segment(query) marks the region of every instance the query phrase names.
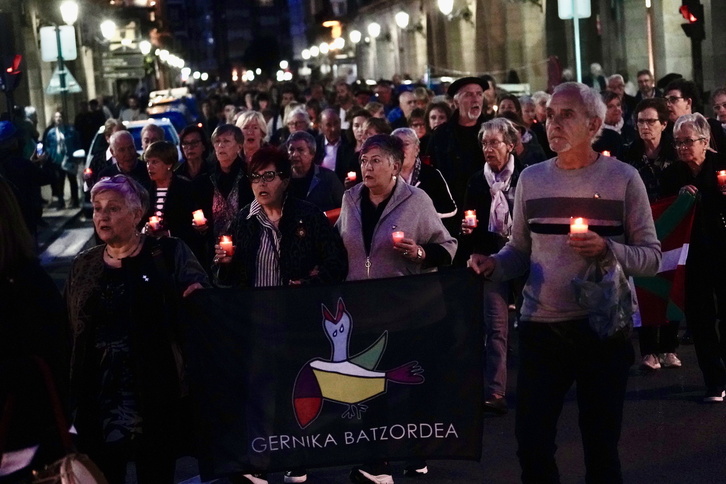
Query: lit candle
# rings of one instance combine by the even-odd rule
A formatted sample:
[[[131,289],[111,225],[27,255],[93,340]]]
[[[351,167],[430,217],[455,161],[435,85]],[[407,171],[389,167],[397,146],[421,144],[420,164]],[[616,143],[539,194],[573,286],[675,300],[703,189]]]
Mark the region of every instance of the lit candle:
[[[476,227],[477,223],[476,210],[469,210],[465,211],[465,221],[467,226],[472,227]]]
[[[200,209],[193,212],[193,223],[197,226],[201,226],[205,225],[207,220],[204,216],[203,210]]]
[[[84,175],[90,175],[92,174],[92,170],[89,168],[85,168],[84,173],[83,171]]]
[[[579,217],[577,218],[571,218],[570,230],[570,234],[580,234],[588,232],[588,227],[587,220],[583,218]]]
[[[392,237],[394,244],[400,243],[404,237],[404,232],[402,231],[397,231],[392,233]]]
[[[357,175],[356,172],[352,171],[347,173],[347,176],[350,181],[354,181],[357,179]]]
[[[224,235],[220,237],[219,245],[225,252],[227,256],[231,257],[234,253],[234,246],[232,240],[230,236]]]
[[[158,230],[160,227],[160,220],[158,216],[151,216],[149,219],[149,226],[150,226],[152,230]]]
[[[601,154],[604,156],[609,156],[607,157],[611,156],[611,152],[607,150],[603,150]]]
[[[717,172],[717,178],[719,186],[723,187],[726,186],[726,170],[722,170]]]

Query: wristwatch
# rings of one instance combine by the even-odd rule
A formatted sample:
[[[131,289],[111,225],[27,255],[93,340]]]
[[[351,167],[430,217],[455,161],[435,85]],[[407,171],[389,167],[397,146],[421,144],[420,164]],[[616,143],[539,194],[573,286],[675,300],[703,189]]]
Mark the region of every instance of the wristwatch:
[[[416,256],[418,260],[422,260],[424,256],[424,252],[422,247],[420,246],[417,247]]]

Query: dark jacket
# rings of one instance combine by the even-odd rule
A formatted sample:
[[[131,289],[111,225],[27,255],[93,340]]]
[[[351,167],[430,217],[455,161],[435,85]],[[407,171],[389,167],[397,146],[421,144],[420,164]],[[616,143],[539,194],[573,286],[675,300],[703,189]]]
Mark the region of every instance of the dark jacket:
[[[671,144],[667,142],[665,137],[661,137],[660,148],[656,159],[648,159],[645,154],[645,146],[643,140],[638,138],[625,149],[622,160],[628,163],[638,170],[647,192],[651,203],[659,199],[661,190],[661,180],[662,172],[677,160],[675,151]]]
[[[612,157],[622,160],[622,154],[624,147],[624,139],[621,134],[614,130],[605,128],[602,131],[601,135],[592,145],[593,150],[601,153],[604,151],[608,151]]]
[[[312,165],[313,175],[307,193],[305,200],[315,205],[322,211],[327,211],[341,207],[344,188],[342,184],[334,172],[317,165]]]
[[[421,163],[420,171],[417,182],[413,185],[423,190],[431,199],[435,209],[441,219],[447,219],[455,216],[457,212],[457,206],[450,191],[448,184],[439,170],[428,165]]]
[[[355,145],[350,143],[341,135],[340,145],[336,154],[336,163],[334,171],[341,183],[345,180],[348,172],[356,170],[357,158],[355,152]],[[317,145],[314,161],[315,164],[320,165],[325,157],[325,138],[322,134],[316,139]]]
[[[117,164],[113,163],[112,165],[108,166],[99,173],[97,180],[106,177],[112,177],[119,174],[125,174],[137,181],[148,190],[151,182],[144,162],[140,160],[137,160],[136,164],[130,173],[122,173],[119,169]]]
[[[301,281],[305,283],[318,283],[339,282],[345,280],[348,269],[347,254],[340,236],[320,210],[311,203],[288,196],[284,202],[282,217],[279,223],[279,229],[281,233],[279,266],[283,285],[287,286],[292,281]],[[236,249],[231,263],[218,265],[218,285],[252,287],[255,281],[257,268],[257,253],[259,248],[261,232],[261,226],[256,216],[248,217],[251,205],[247,205],[238,215],[231,228]]]

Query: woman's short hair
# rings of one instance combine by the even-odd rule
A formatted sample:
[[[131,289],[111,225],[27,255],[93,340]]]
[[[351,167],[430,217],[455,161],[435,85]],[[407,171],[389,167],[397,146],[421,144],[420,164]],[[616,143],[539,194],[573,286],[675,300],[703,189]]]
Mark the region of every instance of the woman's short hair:
[[[371,101],[364,106],[365,111],[366,110],[373,116],[384,108],[383,104],[373,101]]]
[[[232,134],[235,140],[238,144],[242,144],[244,141],[244,136],[241,130],[238,126],[230,124],[222,124],[217,127],[212,134],[211,138],[212,144],[220,135]]]
[[[247,124],[252,121],[256,121],[264,137],[268,136],[267,135],[267,125],[264,117],[261,112],[255,111],[246,111],[239,116],[235,124],[239,129],[243,128]]]
[[[418,146],[420,143],[420,141],[414,130],[411,128],[405,127],[401,127],[403,128],[398,128],[391,133],[391,136],[398,137],[406,140],[409,142],[414,144]]]
[[[407,120],[410,127],[410,125],[411,121],[415,119],[425,120],[425,110],[421,108],[414,108],[411,112]]]
[[[374,148],[380,149],[389,159],[391,163],[397,162],[400,166],[403,162],[403,141],[397,137],[386,134],[377,134],[370,137],[364,142],[360,151],[361,156]]]
[[[306,109],[303,105],[299,105],[288,113],[285,119],[285,124],[288,124],[296,118],[303,118],[307,125],[306,129],[309,129],[311,122],[310,117]]]
[[[666,100],[662,98],[647,98],[640,101],[637,105],[634,111],[634,117],[637,122],[637,117],[640,112],[650,108],[656,110],[658,119],[661,123],[666,123],[669,118],[669,112]]]
[[[134,179],[126,175],[119,174],[112,177],[106,177],[102,178],[95,184],[91,190],[91,201],[93,201],[96,195],[103,192],[110,191],[115,192],[123,198],[126,206],[130,211],[139,210],[142,214],[147,212],[149,207],[149,195],[147,190]]]
[[[274,165],[276,171],[281,173],[280,178],[285,179],[290,178],[291,174],[291,164],[285,152],[273,146],[264,146],[253,154],[248,166],[248,173],[255,173],[270,164]]]
[[[604,102],[606,106],[610,102],[615,99],[621,100],[618,94],[614,92],[610,91],[605,91],[602,95],[603,102]]]
[[[20,207],[10,185],[4,178],[0,176],[0,277],[6,276],[8,271],[17,266],[31,260],[36,257],[34,243],[22,214]]]
[[[122,121],[116,119],[110,118],[105,121],[104,125],[104,129],[103,133],[105,138],[109,138],[115,131],[120,130],[124,130],[126,129]]]
[[[519,99],[520,104],[521,106],[530,105],[536,105],[536,104],[532,96],[528,95],[522,95]]]
[[[520,139],[520,134],[514,123],[505,117],[498,117],[482,124],[478,136],[479,143],[481,144],[485,133],[490,132],[500,133],[504,141],[509,144],[517,145]]]
[[[429,104],[431,97],[431,93],[427,88],[422,86],[418,86],[413,90],[413,94],[416,101],[425,101]]]
[[[308,147],[309,151],[312,155],[315,155],[317,147],[316,140],[311,134],[306,131],[298,131],[290,135],[285,143],[289,147],[291,143],[299,141],[304,141]]]
[[[381,118],[369,117],[365,122],[363,128],[364,132],[371,128],[375,129],[377,134],[384,134],[389,135],[392,129],[390,125],[386,119]]]
[[[204,148],[202,158],[206,160],[212,150],[212,147],[209,138],[206,133],[205,129],[197,124],[192,124],[187,126],[183,129],[179,135],[180,144],[184,144],[184,139],[189,135],[194,133],[198,134],[200,138]],[[182,151],[182,155],[185,157],[183,150]]]
[[[698,136],[704,138],[710,142],[711,134],[710,126],[706,118],[701,113],[694,113],[692,114],[686,114],[679,117],[675,122],[673,130],[674,137],[680,131],[684,128],[690,128],[696,132]]]
[[[430,130],[428,120],[431,112],[435,110],[442,111],[446,116],[448,122],[452,115],[452,111],[448,103],[444,102],[436,102],[428,105],[425,111],[424,118],[426,120],[426,124],[427,130]]]
[[[515,108],[515,110],[520,117],[522,116],[522,109],[521,104],[519,98],[516,96],[512,94],[506,94],[500,97],[497,105],[499,106],[505,100],[509,100],[514,104]]]
[[[531,95],[532,99],[536,106],[537,105],[543,102],[547,103],[551,99],[551,95],[548,93],[544,91],[537,91]]]
[[[175,145],[166,141],[156,141],[147,147],[144,153],[144,159],[148,160],[153,157],[160,159],[165,165],[175,165],[178,160],[178,152]]]

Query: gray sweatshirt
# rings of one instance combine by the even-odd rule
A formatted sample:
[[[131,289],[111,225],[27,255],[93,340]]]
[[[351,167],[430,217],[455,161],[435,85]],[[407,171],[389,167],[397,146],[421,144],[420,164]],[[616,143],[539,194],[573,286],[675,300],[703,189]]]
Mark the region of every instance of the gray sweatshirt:
[[[515,198],[512,238],[495,257],[496,265],[492,278],[496,280],[507,280],[530,271],[523,293],[522,320],[542,322],[556,322],[586,317],[587,312],[577,304],[571,280],[576,277],[582,277],[593,260],[581,257],[568,244],[570,217],[582,217],[587,219],[590,230],[606,238],[610,248],[628,276],[651,276],[657,273],[661,258],[660,243],[657,238],[646,190],[636,169],[613,158],[601,156],[593,163],[581,169],[565,170],[556,167],[554,158],[527,168],[521,174]]]

